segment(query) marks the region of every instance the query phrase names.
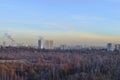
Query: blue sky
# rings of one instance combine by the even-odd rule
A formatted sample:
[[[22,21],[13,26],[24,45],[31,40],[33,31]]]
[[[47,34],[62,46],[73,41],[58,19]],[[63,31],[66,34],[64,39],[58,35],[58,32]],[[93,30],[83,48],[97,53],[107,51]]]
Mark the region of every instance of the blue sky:
[[[108,38],[109,39],[108,37],[111,37],[111,39],[115,38],[120,36],[120,1],[118,0],[0,0],[0,31],[1,31],[0,35],[2,36],[4,32],[8,32],[12,34],[11,35],[15,34],[19,34],[20,37],[20,33],[24,33],[26,35],[32,32],[37,32],[32,34],[34,34],[33,37],[38,34],[42,35],[41,32],[45,34],[47,35],[45,36],[51,36],[54,34],[52,33],[60,35],[60,33],[72,34],[73,38],[74,36],[78,36],[79,37],[81,33],[89,36],[94,39],[93,36],[95,35],[102,36],[104,42],[104,37]],[[16,37],[18,35],[14,36]]]

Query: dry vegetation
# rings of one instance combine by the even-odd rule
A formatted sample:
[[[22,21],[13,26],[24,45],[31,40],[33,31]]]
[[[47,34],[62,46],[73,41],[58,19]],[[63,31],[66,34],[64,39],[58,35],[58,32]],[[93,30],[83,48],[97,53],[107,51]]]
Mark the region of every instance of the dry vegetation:
[[[0,51],[0,60],[6,60],[6,62],[2,63],[0,63],[0,80],[120,80],[120,54],[116,52],[108,52],[105,50],[87,50],[89,49],[83,50],[68,50],[64,51],[58,50],[43,50],[41,51],[36,49],[28,48],[1,48]],[[7,62],[7,60],[18,60],[21,62]],[[24,61],[23,63],[20,61]]]

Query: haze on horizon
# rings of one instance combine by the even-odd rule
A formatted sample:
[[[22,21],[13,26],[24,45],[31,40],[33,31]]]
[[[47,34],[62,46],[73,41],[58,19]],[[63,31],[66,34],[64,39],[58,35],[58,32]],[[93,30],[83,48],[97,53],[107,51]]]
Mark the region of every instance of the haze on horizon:
[[[4,33],[8,33],[11,34],[14,39],[19,42],[23,42],[27,44],[36,44],[39,36],[43,36],[47,39],[51,39],[55,41],[57,46],[57,44],[59,44],[63,43],[70,44],[81,44],[98,45],[102,45],[108,42],[119,43],[120,41],[120,1],[118,0],[58,0],[60,1],[52,0],[0,0],[0,43],[4,42],[2,41],[8,41],[3,37]]]

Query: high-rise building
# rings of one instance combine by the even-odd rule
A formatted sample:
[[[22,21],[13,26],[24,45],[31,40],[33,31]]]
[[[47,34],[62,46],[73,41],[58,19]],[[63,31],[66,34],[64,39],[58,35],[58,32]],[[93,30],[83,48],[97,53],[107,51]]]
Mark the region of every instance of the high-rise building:
[[[113,47],[112,43],[108,43],[107,46],[107,51],[113,51],[114,50]]]
[[[53,49],[54,48],[53,45],[53,41],[51,40],[45,40],[44,45],[44,49]]]
[[[120,43],[118,46],[118,50],[120,53]]]
[[[41,49],[41,40],[38,40],[38,48]]]
[[[5,47],[6,46],[6,42],[4,41],[3,43],[3,47]]]
[[[43,49],[43,40],[39,39],[38,42],[38,49]]]
[[[119,51],[120,53],[120,44],[115,44],[115,51]]]
[[[52,39],[51,41],[50,39],[49,48],[49,49],[53,49],[54,48],[53,43]]]
[[[44,45],[44,49],[49,49],[49,41],[47,40],[45,40]]]

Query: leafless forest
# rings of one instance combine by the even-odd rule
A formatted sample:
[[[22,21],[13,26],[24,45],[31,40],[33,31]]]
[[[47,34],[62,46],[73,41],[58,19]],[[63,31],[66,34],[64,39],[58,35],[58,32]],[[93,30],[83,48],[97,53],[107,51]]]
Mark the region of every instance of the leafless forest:
[[[119,52],[116,51],[112,52],[108,52],[104,49],[98,50],[94,49],[88,50],[90,49],[72,50],[41,50],[30,48],[25,48],[23,47],[19,48],[11,47],[7,47],[5,48],[1,47],[0,50],[0,80],[120,80],[120,56]]]

